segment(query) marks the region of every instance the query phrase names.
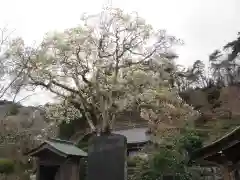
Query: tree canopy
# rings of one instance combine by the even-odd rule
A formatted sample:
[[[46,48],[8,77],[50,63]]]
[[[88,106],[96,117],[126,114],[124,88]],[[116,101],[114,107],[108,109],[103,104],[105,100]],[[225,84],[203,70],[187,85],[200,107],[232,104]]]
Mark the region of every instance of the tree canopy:
[[[156,30],[136,13],[126,13],[119,9],[109,8],[105,8],[99,14],[91,15],[83,15],[80,25],[78,27],[67,29],[63,32],[48,33],[38,47],[28,47],[24,44],[24,40],[20,38],[13,40],[7,53],[11,59],[16,74],[20,73],[15,84],[27,88],[32,88],[41,87],[53,93],[63,103],[57,104],[49,104],[47,110],[48,118],[54,120],[71,120],[74,116],[80,117],[84,116],[92,130],[95,131],[98,126],[102,129],[113,124],[118,113],[132,110],[139,111],[143,117],[151,123],[156,124],[163,122],[171,125],[173,122],[181,124],[195,114],[191,107],[183,103],[176,90],[170,85],[173,79],[176,70],[176,66],[174,62],[176,55],[172,50],[172,46],[181,44],[181,41],[173,36],[168,35],[165,30]]]

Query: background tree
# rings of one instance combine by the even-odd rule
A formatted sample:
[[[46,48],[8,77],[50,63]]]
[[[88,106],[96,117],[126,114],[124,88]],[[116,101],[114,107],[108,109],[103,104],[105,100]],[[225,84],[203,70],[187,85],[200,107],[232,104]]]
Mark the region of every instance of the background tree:
[[[175,74],[176,84],[177,89],[181,92],[186,91],[190,89],[199,88],[203,88],[208,86],[209,84],[209,82],[206,70],[204,69],[206,68],[204,63],[200,60],[196,60],[191,67],[187,68],[182,68],[182,67],[177,69]]]
[[[218,84],[223,86],[224,85],[232,85],[238,83],[239,83],[239,69],[240,71],[239,64],[239,57],[238,57],[240,50],[240,43],[239,32],[238,35],[237,39],[229,42],[224,46],[222,50],[215,50],[210,56],[209,60],[211,64],[212,74]]]

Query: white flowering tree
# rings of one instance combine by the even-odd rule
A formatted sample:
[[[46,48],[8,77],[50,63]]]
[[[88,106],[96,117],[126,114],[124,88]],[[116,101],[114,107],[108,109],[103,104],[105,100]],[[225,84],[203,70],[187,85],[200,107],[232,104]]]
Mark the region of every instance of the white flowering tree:
[[[41,87],[51,92],[61,99],[63,103],[47,106],[48,118],[55,120],[70,120],[74,117],[79,117],[84,116],[92,130],[95,131],[99,124],[102,130],[114,123],[117,114],[126,110],[139,110],[144,118],[155,124],[162,122],[170,124],[178,123],[181,124],[191,116],[193,112],[191,107],[186,106],[178,96],[176,91],[168,85],[175,68],[173,60],[176,56],[170,51],[172,46],[181,42],[174,37],[167,35],[164,30],[155,30],[141,18],[135,13],[128,14],[119,9],[109,8],[105,8],[101,13],[90,16],[84,15],[82,19],[81,23],[78,27],[67,29],[63,32],[47,34],[38,48],[26,47],[22,39],[17,39],[11,43],[11,49],[8,53],[14,62],[16,74],[24,67],[24,74],[19,80],[24,87]]]
[[[6,27],[2,27],[4,28],[0,28],[0,84],[0,98],[2,98],[7,95],[6,94],[10,92],[11,87],[16,80],[18,77],[19,79],[20,74],[17,74],[13,73],[11,66],[11,61],[9,61],[8,56],[6,56],[5,52],[8,50],[9,46],[8,46],[11,39],[11,34],[12,36],[13,31],[11,31]]]

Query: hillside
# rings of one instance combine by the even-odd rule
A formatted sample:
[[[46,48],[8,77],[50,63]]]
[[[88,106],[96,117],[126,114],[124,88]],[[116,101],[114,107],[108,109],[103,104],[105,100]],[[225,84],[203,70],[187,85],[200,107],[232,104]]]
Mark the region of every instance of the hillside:
[[[10,101],[3,100],[1,101],[0,102],[0,120],[8,120],[9,123],[15,124],[14,126],[18,127],[21,130],[28,130],[26,129],[37,130],[44,129],[47,125],[48,124],[44,121],[44,117],[40,109],[39,109],[35,107],[30,107],[32,106],[26,107],[19,104],[16,104]]]
[[[0,100],[0,105],[0,157],[10,157],[15,159],[22,156],[18,152],[16,148],[30,147],[34,146],[33,142],[32,142],[30,137],[38,137],[39,134],[43,134],[42,129],[45,129],[47,126],[47,122],[45,122],[44,117],[40,109],[33,107],[26,107],[19,104],[16,104],[12,102],[4,100]]]
[[[196,121],[196,125],[205,135],[206,133],[210,136],[210,140],[214,140],[239,125],[240,125],[240,86],[236,85],[232,86],[219,88],[215,87],[200,89],[190,90],[181,94],[182,98],[189,104],[190,104],[197,110],[202,114]]]

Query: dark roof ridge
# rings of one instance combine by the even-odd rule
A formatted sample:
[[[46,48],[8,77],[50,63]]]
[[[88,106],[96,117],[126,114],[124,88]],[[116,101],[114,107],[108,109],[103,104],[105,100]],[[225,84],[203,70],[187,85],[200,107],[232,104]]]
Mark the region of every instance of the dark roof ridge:
[[[135,129],[148,128],[149,127],[148,124],[137,124],[139,125],[134,125],[119,127],[115,127],[117,128],[112,129],[112,132],[126,130]]]
[[[49,141],[61,143],[73,145],[75,145],[74,142],[60,139],[58,138],[48,138],[47,141]]]
[[[239,141],[240,127],[239,125],[238,127],[237,127],[228,133],[227,133],[220,138],[214,141],[209,144],[204,146],[202,148],[195,150],[192,154],[192,158],[190,159],[196,159],[203,156],[205,152],[211,151],[211,154],[219,152],[224,146],[228,146],[231,143],[236,140]],[[211,150],[211,148],[214,148],[218,150]],[[215,152],[216,151],[218,152]]]

